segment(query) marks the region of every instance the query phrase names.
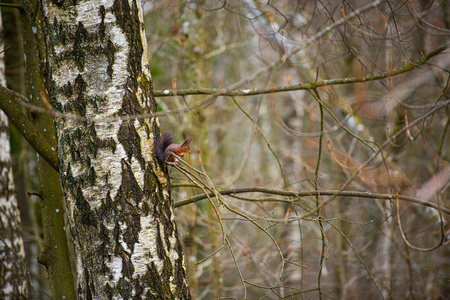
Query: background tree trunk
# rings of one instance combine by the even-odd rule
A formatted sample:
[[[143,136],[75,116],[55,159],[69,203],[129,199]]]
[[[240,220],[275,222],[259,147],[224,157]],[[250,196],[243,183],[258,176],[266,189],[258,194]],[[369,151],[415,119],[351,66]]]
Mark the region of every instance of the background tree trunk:
[[[0,111],[0,299],[27,299],[28,295],[24,245],[22,237],[21,219],[14,187],[11,159],[8,118],[3,111]],[[3,39],[2,36],[3,31],[2,18],[0,13],[0,85],[6,86]]]

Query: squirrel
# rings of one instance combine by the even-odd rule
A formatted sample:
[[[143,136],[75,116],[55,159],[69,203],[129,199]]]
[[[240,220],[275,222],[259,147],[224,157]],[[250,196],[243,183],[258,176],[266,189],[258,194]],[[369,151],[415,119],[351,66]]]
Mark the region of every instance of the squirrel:
[[[162,162],[173,163],[179,163],[177,158],[170,154],[174,154],[181,157],[185,154],[190,152],[190,148],[189,145],[192,139],[192,138],[186,139],[181,145],[173,143],[173,137],[170,132],[166,132],[159,136],[154,143],[154,150],[158,159]]]

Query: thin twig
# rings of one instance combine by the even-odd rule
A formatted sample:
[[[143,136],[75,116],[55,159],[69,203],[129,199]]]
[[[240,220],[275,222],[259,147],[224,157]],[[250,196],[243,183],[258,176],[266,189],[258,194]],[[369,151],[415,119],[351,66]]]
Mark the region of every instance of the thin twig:
[[[230,195],[244,193],[251,193],[256,192],[270,194],[280,195],[288,197],[293,197],[297,198],[293,200],[277,201],[270,198],[268,199],[260,198],[253,200],[256,202],[267,201],[293,203],[303,200],[302,197],[314,196],[320,193],[321,196],[326,196],[355,197],[367,199],[379,199],[392,201],[396,199],[396,195],[375,193],[369,192],[337,190],[304,191],[289,191],[273,189],[262,187],[250,187],[246,188],[239,188],[223,190],[218,190],[219,195]],[[417,198],[404,195],[398,195],[399,200],[418,204],[433,208],[442,211],[442,212],[450,215],[450,209],[438,205],[434,203]],[[203,194],[197,195],[181,201],[174,203],[175,208],[184,206],[207,198],[207,196]],[[214,194],[209,193],[208,196],[213,196]]]
[[[390,71],[362,77],[354,77],[331,79],[311,82],[302,84],[277,87],[273,87],[261,89],[246,89],[240,90],[209,88],[178,89],[176,92],[178,96],[195,95],[204,95],[227,96],[248,96],[273,93],[302,90],[311,90],[315,88],[334,85],[338,85],[354,83],[361,83],[379,80],[399,75],[405,73],[421,66],[433,57],[439,54],[448,48],[449,44],[444,44],[435,50],[423,56],[414,63],[409,64],[401,68]],[[173,96],[173,90],[166,89],[164,90],[155,90],[154,93],[155,97],[164,97]]]
[[[439,212],[440,219],[440,223],[441,235],[440,233],[441,238],[438,244],[429,248],[423,248],[417,247],[411,244],[408,240],[403,230],[400,215],[399,202],[399,198],[397,194],[396,201],[397,219],[398,223],[398,227],[401,234],[403,240],[408,247],[414,250],[422,252],[429,252],[434,250],[438,248],[443,244],[445,236],[444,231],[444,224],[442,216],[443,215]]]

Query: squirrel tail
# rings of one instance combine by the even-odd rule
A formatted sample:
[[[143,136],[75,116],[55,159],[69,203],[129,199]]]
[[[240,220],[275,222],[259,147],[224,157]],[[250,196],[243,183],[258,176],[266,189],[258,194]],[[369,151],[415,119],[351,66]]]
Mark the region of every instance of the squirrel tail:
[[[158,137],[154,143],[154,153],[155,151],[157,157],[161,162],[165,162],[166,158],[164,154],[167,147],[173,143],[173,137],[171,133],[169,132],[165,132],[159,137]]]

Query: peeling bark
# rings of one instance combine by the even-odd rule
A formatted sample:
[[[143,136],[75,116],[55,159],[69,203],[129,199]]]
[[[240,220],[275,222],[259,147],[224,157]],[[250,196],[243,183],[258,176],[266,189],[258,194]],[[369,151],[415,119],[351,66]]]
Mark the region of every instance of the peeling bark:
[[[140,1],[112,1],[95,1],[77,2],[75,6],[68,3],[45,2],[44,10],[48,59],[46,72],[48,76],[47,87],[52,105],[63,114],[86,117],[90,122],[84,122],[71,118],[57,120],[58,149],[61,179],[66,197],[67,212],[76,249],[78,280],[78,298],[83,299],[190,299],[183,259],[182,247],[177,235],[167,174],[152,157],[152,140],[160,132],[157,118],[104,121],[108,118],[156,112],[156,105],[152,93],[152,84],[147,57],[146,42]]]

